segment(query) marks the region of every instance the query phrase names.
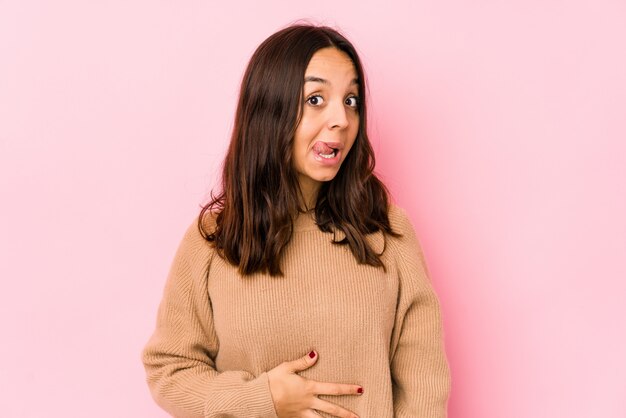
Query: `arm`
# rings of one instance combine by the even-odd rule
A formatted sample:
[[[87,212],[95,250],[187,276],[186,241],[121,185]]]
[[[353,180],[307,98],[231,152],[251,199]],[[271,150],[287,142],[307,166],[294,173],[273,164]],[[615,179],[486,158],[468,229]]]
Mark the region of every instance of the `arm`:
[[[195,221],[188,229],[179,247],[170,270],[158,311],[156,329],[144,349],[142,355],[148,383],[153,398],[164,410],[177,417],[225,418],[230,417],[276,417],[266,372],[256,377],[245,371],[228,371],[220,373],[215,368],[214,360],[219,348],[219,342],[213,326],[212,308],[207,289],[207,274],[213,250],[200,234]]]
[[[394,414],[395,418],[443,418],[447,416],[447,402],[450,390],[450,372],[445,353],[440,308],[438,299],[431,285],[423,254],[411,223],[403,210],[395,207],[389,217],[395,231],[399,232],[404,236],[392,240],[400,281],[399,295],[391,347],[391,370],[393,382]]]

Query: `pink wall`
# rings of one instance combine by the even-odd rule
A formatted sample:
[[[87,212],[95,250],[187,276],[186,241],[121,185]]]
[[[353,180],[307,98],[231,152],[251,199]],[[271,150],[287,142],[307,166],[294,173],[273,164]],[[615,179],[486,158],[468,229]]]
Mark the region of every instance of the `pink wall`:
[[[108,2],[0,0],[0,331],[0,417],[166,417],[150,399],[139,355],[152,330],[167,270],[182,234],[216,179],[231,128],[239,80],[252,51],[269,34],[301,16],[341,27],[360,49],[370,80],[372,128],[381,173],[398,203],[410,212],[425,251],[434,284],[442,301],[447,348],[453,375],[450,418],[626,417],[626,302],[626,58],[626,5],[623,1],[385,2],[319,0],[300,5],[292,1],[239,2],[118,0]]]

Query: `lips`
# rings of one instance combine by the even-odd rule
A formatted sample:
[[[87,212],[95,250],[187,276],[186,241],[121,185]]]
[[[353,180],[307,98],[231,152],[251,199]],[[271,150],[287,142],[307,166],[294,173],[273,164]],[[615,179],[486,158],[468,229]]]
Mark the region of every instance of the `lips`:
[[[313,149],[316,153],[320,154],[324,154],[326,155],[334,153],[334,149],[326,145],[326,144],[322,142],[318,142],[314,145]]]
[[[341,150],[343,147],[341,143],[337,142],[328,142],[318,141],[314,144],[313,149],[317,154],[323,154],[327,155],[331,154],[335,151]]]
[[[314,143],[312,150],[312,154],[315,161],[323,166],[330,167],[336,167],[341,161],[341,156],[342,152],[341,150],[345,147],[339,142],[332,142],[318,141]]]

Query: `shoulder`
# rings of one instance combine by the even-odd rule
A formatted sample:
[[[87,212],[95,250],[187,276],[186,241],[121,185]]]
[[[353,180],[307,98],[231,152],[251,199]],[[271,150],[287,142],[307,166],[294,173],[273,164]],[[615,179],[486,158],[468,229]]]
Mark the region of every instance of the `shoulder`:
[[[389,236],[389,242],[392,255],[396,260],[401,271],[403,271],[405,276],[415,278],[413,279],[422,278],[418,282],[426,283],[430,282],[430,275],[428,269],[424,252],[422,246],[415,229],[406,211],[402,208],[392,204],[389,209],[389,218],[390,224],[393,230],[402,235],[398,237]]]
[[[404,257],[408,254],[416,254],[422,258],[422,249],[413,224],[408,214],[405,209],[393,203],[390,203],[388,214],[390,225],[393,231],[401,235],[398,237],[389,236],[390,245],[393,251],[400,253],[400,257]]]
[[[188,255],[196,256],[209,254],[213,252],[213,246],[206,238],[206,236],[214,232],[216,223],[215,220],[215,216],[213,213],[205,212],[202,216],[200,215],[195,216],[185,230],[179,250],[184,252]]]
[[[408,215],[404,209],[394,203],[389,204],[388,214],[390,225],[392,230],[403,235],[408,234],[414,234],[414,229],[411,221]]]
[[[216,226],[216,220],[218,213],[214,211],[207,210],[202,212],[197,216],[196,216],[194,220],[196,227],[198,231],[202,230],[205,235],[211,234],[215,232]]]

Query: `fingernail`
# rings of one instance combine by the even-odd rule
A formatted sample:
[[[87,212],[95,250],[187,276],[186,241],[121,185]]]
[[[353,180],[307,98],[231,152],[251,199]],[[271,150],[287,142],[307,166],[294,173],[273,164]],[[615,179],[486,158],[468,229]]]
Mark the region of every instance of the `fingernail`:
[[[358,393],[361,394],[363,393],[363,388],[361,387],[360,386],[357,390]]]
[[[314,358],[316,354],[314,353],[316,352],[312,351],[309,353],[309,356],[310,358]]]

